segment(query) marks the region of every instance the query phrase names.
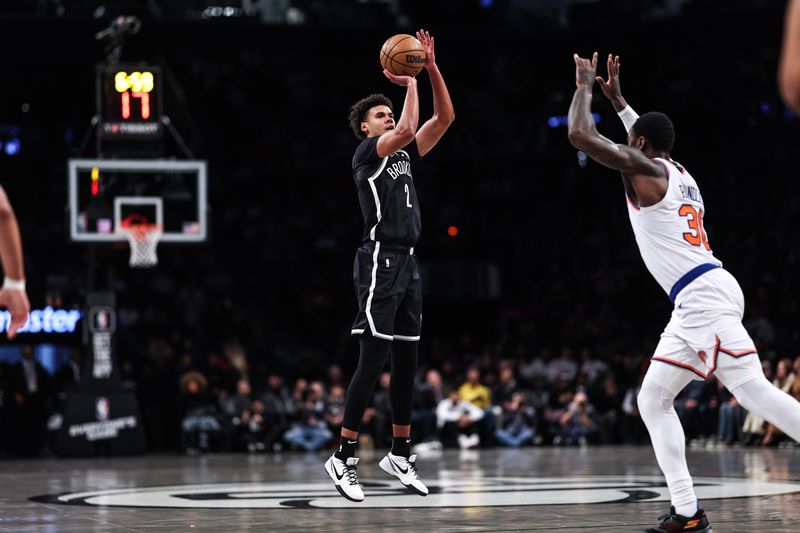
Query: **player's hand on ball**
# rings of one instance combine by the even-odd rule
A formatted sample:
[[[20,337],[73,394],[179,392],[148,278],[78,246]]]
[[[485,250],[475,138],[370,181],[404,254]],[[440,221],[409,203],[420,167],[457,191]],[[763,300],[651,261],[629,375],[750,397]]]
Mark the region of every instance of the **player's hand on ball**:
[[[416,32],[416,37],[420,42],[425,50],[426,54],[425,69],[435,66],[435,40],[425,29],[421,29]]]
[[[411,84],[416,82],[415,78],[408,76],[399,76],[392,73],[385,69],[384,68],[383,72],[386,77],[393,83],[400,86],[406,87]]]
[[[587,59],[581,58],[577,54],[572,54],[576,65],[576,84],[578,87],[583,86],[591,87],[596,81],[597,52],[594,52],[591,61]]]
[[[620,60],[619,56],[614,56],[609,53],[607,63],[608,81],[599,76],[595,78],[604,94],[609,100],[613,100],[621,98],[621,89],[619,77],[620,71]]]
[[[7,308],[11,316],[11,320],[7,330],[7,338],[12,339],[17,335],[17,331],[27,323],[30,310],[30,306],[27,295],[23,290],[18,290],[0,289],[0,307]]]

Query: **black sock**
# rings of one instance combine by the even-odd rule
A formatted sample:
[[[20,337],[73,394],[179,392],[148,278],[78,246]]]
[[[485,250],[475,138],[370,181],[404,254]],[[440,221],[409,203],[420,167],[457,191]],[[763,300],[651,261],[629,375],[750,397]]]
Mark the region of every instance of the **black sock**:
[[[392,454],[405,457],[407,460],[411,454],[410,437],[393,437],[391,452]]]
[[[351,440],[345,437],[340,437],[340,445],[338,449],[335,453],[335,457],[343,461],[355,456],[356,449],[357,439]]]

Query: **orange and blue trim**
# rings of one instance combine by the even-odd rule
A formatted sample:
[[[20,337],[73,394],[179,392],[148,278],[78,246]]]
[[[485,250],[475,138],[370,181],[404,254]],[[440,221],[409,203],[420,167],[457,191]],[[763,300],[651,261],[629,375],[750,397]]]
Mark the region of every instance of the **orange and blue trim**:
[[[660,163],[663,167],[666,173],[666,177],[669,181],[670,175],[670,170],[666,163],[668,163],[666,161],[660,158],[655,158],[652,160],[654,160]]]
[[[627,203],[629,204],[631,208],[633,208],[636,212],[640,211],[640,207],[635,204],[628,195],[626,191],[625,195]]]
[[[668,364],[691,371],[700,377],[706,379],[707,375],[695,368],[689,365],[682,363],[664,357],[654,356],[650,359],[653,361],[657,361]]]
[[[757,349],[750,349],[737,352],[725,348],[721,346],[721,342],[719,336],[715,334],[715,343],[712,361],[712,365],[709,370],[709,373],[713,372],[717,367],[718,355],[720,352],[735,358],[740,358],[749,355],[757,354]]]
[[[738,352],[721,347],[721,342],[719,336],[715,334],[715,344],[710,365],[707,374],[690,365],[673,360],[665,357],[653,356],[650,360],[657,361],[667,364],[690,371],[702,378],[705,379],[716,370],[719,352],[725,354],[731,357],[738,358],[744,357],[750,355],[757,354],[757,349],[748,349]],[[705,362],[706,353],[701,351],[697,355]]]

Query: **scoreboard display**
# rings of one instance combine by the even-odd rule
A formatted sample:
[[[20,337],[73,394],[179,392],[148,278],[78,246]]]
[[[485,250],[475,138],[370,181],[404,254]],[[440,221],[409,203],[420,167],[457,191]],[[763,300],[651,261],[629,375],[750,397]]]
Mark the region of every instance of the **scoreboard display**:
[[[105,139],[159,139],[163,133],[163,126],[161,121],[162,105],[160,68],[143,65],[129,66],[117,65],[112,67],[102,66],[97,68],[97,99],[99,122],[99,135]]]

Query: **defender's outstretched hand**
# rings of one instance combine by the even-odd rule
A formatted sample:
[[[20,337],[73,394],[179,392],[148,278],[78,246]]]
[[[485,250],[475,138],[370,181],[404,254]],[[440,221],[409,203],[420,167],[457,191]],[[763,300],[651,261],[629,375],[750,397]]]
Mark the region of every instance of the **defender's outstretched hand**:
[[[425,69],[434,67],[436,65],[435,58],[435,40],[426,30],[422,29],[416,32],[416,38],[421,42],[426,53]]]
[[[8,339],[12,339],[16,336],[19,329],[24,326],[28,319],[30,310],[30,306],[27,295],[24,290],[8,289],[4,289],[0,288],[0,307],[7,308],[11,316],[10,323],[7,330],[7,335]]]
[[[595,83],[596,79],[597,58],[598,54],[595,51],[591,60],[580,58],[576,52],[573,56],[576,66],[576,84],[578,87],[585,86],[591,87]]]
[[[619,56],[614,56],[609,53],[607,61],[608,80],[604,80],[601,76],[597,76],[596,79],[605,96],[610,100],[621,98],[621,90],[619,78],[620,70],[620,60]]]
[[[385,69],[383,71],[384,74],[391,82],[403,87],[407,87],[408,86],[416,81],[413,77],[409,76],[399,76],[392,73]]]

